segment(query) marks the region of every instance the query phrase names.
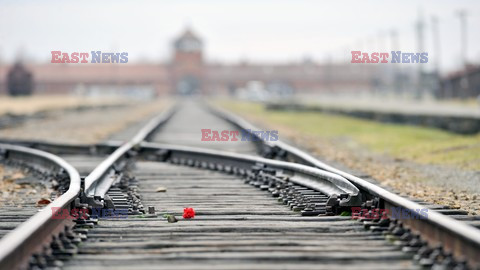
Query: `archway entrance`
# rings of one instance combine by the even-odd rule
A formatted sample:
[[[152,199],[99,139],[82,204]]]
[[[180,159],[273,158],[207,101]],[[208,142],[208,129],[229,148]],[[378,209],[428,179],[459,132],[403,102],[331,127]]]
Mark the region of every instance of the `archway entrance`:
[[[197,94],[199,91],[200,86],[200,82],[198,78],[194,76],[188,75],[183,77],[177,82],[176,89],[177,93],[181,95],[190,95]]]

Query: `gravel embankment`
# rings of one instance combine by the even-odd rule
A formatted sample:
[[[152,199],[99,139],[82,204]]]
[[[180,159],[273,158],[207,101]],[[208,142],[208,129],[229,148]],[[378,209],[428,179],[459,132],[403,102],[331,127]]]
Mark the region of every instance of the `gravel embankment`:
[[[52,190],[49,189],[44,182],[40,181],[34,176],[20,169],[0,164],[0,207],[13,207],[22,208],[26,206],[44,206],[40,203],[47,201],[40,201],[43,199],[49,200]]]
[[[139,121],[143,121],[166,108],[166,101],[153,101],[121,106],[106,106],[75,110],[70,109],[49,111],[45,117],[28,119],[21,124],[11,127],[0,129],[0,138],[7,139],[36,140],[69,143],[98,143],[108,138],[114,133],[118,132]]]
[[[416,163],[411,161],[393,158],[389,156],[374,153],[347,137],[338,137],[334,139],[327,139],[316,136],[309,136],[296,131],[290,127],[266,122],[260,117],[243,116],[260,127],[279,130],[280,139],[296,145],[317,157],[321,160],[340,169],[345,170],[357,175],[372,179],[381,185],[402,195],[418,198],[434,204],[448,205],[452,208],[465,210],[474,215],[480,215],[480,171],[465,170],[450,166],[444,166]]]

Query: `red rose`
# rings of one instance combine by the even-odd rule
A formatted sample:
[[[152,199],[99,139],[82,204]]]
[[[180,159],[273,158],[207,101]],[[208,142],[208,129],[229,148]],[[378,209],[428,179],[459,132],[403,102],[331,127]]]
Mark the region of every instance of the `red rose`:
[[[183,218],[187,219],[192,218],[195,216],[195,212],[193,208],[184,208]]]

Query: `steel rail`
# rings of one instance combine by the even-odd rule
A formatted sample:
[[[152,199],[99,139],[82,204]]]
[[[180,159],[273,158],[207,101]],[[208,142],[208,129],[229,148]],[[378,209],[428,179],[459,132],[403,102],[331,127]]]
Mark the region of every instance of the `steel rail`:
[[[401,219],[403,223],[407,225],[413,230],[425,237],[429,244],[433,247],[437,246],[441,244],[447,252],[452,252],[459,260],[468,259],[470,266],[480,267],[480,237],[480,231],[474,227],[434,211],[429,211],[427,219]],[[282,142],[278,142],[274,145],[284,150],[296,160],[308,165],[323,169],[342,176],[350,181],[361,190],[379,198],[383,200],[383,208],[390,209],[391,214],[394,207],[400,207],[404,209],[422,209],[425,207],[397,195],[367,181],[358,177],[337,169],[319,161],[310,155],[296,148]]]
[[[70,226],[73,222],[66,219],[52,219],[52,213],[54,209],[66,209],[70,212],[73,203],[79,194],[81,181],[79,174],[75,168],[61,158],[50,153],[21,146],[13,145],[0,144],[0,148],[5,158],[13,159],[20,161],[26,159],[29,163],[35,162],[41,166],[45,166],[54,167],[67,173],[70,180],[69,187],[67,191],[39,212],[23,223],[6,235],[0,241],[0,269],[14,269],[26,267],[29,259],[32,254],[42,251],[45,242],[51,240],[51,236],[58,232],[64,230],[65,226]]]
[[[115,166],[124,161],[130,151],[135,149],[139,144],[150,136],[166,122],[169,120],[176,110],[176,106],[172,106],[163,113],[154,117],[139,131],[136,134],[132,139],[124,143],[96,167],[85,179],[85,185],[84,190],[86,203],[96,206],[104,206],[102,201],[106,193],[114,181],[116,176],[116,171]]]
[[[351,199],[358,200],[355,196],[358,194],[358,189],[343,178],[331,173],[324,171],[319,175],[329,183],[312,183],[312,186],[322,186],[322,188],[317,187],[316,189],[321,189],[324,193],[332,195],[348,194],[349,198],[343,201],[344,205],[347,201],[351,203]],[[237,160],[239,164],[241,164],[243,168],[248,169],[256,162],[267,164],[279,164],[278,161],[252,156],[231,154],[227,152],[216,151],[200,148],[176,146],[176,149],[181,149],[184,151],[192,150],[190,154],[198,156],[205,152],[203,160],[207,160],[205,156],[211,156],[216,163],[221,163],[223,157],[219,159],[216,157],[223,155],[227,156],[232,160]],[[57,151],[61,153],[68,152],[74,149],[80,153],[84,153],[93,147],[101,149],[106,153],[106,149],[119,149],[125,145],[118,141],[111,141],[104,145],[101,144],[93,146],[85,145],[71,145],[69,144],[64,146],[60,144],[45,143],[39,142],[23,143],[51,151]],[[115,160],[114,162],[118,162],[119,159],[118,155],[108,157],[106,161],[112,162],[110,159]],[[142,143],[141,146],[147,145],[166,146],[162,144],[150,143]],[[108,180],[102,183],[107,186],[105,189],[111,184]],[[306,185],[307,174],[302,177],[304,180],[304,184]],[[318,173],[314,172],[314,177],[318,177]],[[237,157],[244,157],[243,161]],[[293,164],[292,162],[293,167],[298,166],[298,164]],[[95,193],[91,193],[91,196],[96,196]],[[122,149],[123,154],[126,149]],[[111,176],[109,180],[114,179]],[[282,168],[286,168],[289,166],[285,166]],[[248,162],[243,162],[244,159]]]
[[[103,143],[93,144],[71,143],[63,143],[51,142],[39,140],[27,140],[5,139],[0,139],[0,144],[6,144],[17,145],[40,150],[54,154],[76,154],[81,155],[110,154],[116,149],[121,146],[122,142],[118,141],[110,141]]]
[[[200,162],[204,162],[216,168],[220,165],[224,167],[227,166],[240,168],[246,171],[250,170],[255,164],[262,164],[269,168],[282,172],[283,175],[289,177],[289,181],[321,192],[332,198],[338,198],[340,205],[343,205],[357,199],[358,189],[339,175],[316,168],[299,164],[242,154],[207,149],[192,147],[171,145],[147,142],[141,143],[141,155],[146,156],[164,151],[163,155],[165,155],[172,159],[194,160]]]
[[[480,267],[480,231],[474,227],[446,216],[442,214],[430,211],[426,219],[399,219],[413,231],[422,235],[432,248],[441,244],[446,252],[450,252],[459,260],[466,260],[471,267]],[[392,210],[393,207],[400,207],[404,209],[424,209],[421,205],[399,196],[367,181],[361,178],[340,170],[320,161],[309,154],[297,148],[280,141],[276,141],[268,142],[261,140],[265,146],[275,150],[272,151],[282,151],[287,160],[296,162],[321,169],[341,176],[353,183],[357,188],[363,192],[381,199],[381,204],[384,208]],[[260,130],[240,117],[217,107],[207,104],[208,108],[216,115],[229,122],[240,129],[251,130]]]

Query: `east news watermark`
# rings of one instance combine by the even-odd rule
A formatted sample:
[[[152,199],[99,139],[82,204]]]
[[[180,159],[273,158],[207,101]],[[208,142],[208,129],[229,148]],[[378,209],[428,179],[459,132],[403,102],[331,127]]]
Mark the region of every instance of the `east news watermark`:
[[[373,52],[371,53],[359,51],[351,51],[351,57],[352,55],[351,63],[393,63],[391,64],[400,63],[417,63],[421,64],[428,63],[428,52],[415,53],[409,52],[396,51],[386,52]]]
[[[225,141],[223,142],[230,141],[278,141],[279,139],[278,130],[252,130],[248,129],[236,130],[219,130],[205,129],[201,129],[201,141]]]
[[[360,218],[371,219],[387,219],[390,217],[394,219],[428,219],[428,208],[412,209],[405,208],[401,207],[393,207],[390,209],[363,209],[360,207],[352,207],[351,210],[353,218],[362,219]]]
[[[107,219],[126,219],[128,216],[128,209],[116,209],[96,208],[92,208],[90,214],[88,210],[89,209],[73,208],[70,210],[64,208],[58,207],[52,207],[52,219],[60,219],[73,220],[82,219],[86,220],[90,217],[95,217]]]
[[[51,51],[51,63],[128,63],[128,53],[126,52],[117,53],[97,51],[85,52],[74,52],[70,53],[59,51]]]

